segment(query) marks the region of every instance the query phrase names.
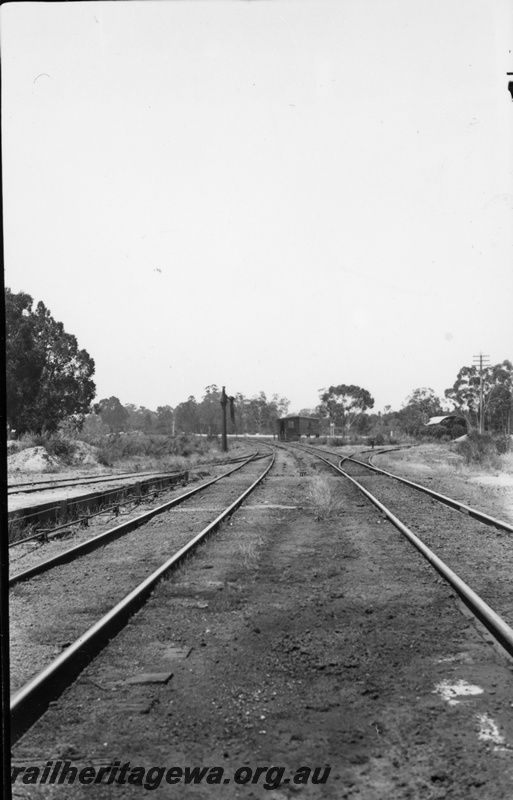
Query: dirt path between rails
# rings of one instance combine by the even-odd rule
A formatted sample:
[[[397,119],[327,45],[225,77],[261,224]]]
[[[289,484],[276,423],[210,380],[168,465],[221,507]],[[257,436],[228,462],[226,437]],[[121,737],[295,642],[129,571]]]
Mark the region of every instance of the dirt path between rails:
[[[16,765],[43,765],[49,760],[66,759],[79,768],[116,761],[134,767],[222,767],[222,784],[168,784],[163,774],[159,788],[124,785],[16,785],[17,796],[31,798],[139,798],[151,790],[160,798],[313,798],[379,800],[509,800],[513,794],[513,678],[510,661],[495,649],[463,611],[451,590],[354,488],[329,477],[338,490],[342,508],[334,518],[320,521],[307,505],[306,491],[313,471],[300,478],[296,460],[280,450],[275,471],[249,501],[178,573],[160,585],[147,605],[13,750]],[[324,778],[326,764],[331,767],[325,783],[293,782],[298,767],[319,768],[318,777]],[[174,676],[166,683],[134,683],[129,680],[167,671]],[[252,783],[257,768],[283,767],[285,772],[265,771]],[[166,773],[173,781],[179,773]]]
[[[61,564],[16,585],[10,590],[11,690],[18,690],[69,645],[141,583],[149,575],[211,522],[230,502],[241,494],[264,469],[260,463],[252,462],[184,501],[182,506],[156,515],[139,527],[106,544],[67,563]]]

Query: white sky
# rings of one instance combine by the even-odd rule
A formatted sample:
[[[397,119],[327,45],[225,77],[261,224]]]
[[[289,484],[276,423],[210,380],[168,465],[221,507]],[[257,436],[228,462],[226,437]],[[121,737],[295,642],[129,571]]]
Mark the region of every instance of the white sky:
[[[505,73],[513,70],[510,38],[513,16],[510,0],[263,0],[255,2],[146,2],[14,3],[1,6],[2,103],[5,285],[42,300],[95,360],[97,395],[152,408],[202,396],[205,385],[225,384],[230,394],[278,393],[291,399],[291,411],[317,405],[319,388],[341,383],[360,384],[374,395],[377,410],[388,404],[397,409],[416,387],[429,386],[441,395],[472,356],[483,351],[493,363],[513,358],[513,107]]]

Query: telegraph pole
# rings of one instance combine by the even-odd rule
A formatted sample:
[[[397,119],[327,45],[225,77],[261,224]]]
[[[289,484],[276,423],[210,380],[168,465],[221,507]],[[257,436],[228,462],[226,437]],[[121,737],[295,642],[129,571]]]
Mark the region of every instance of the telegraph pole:
[[[486,363],[489,358],[489,356],[481,354],[473,356],[473,362],[475,366],[479,366],[480,386],[479,415],[479,430],[480,434],[484,434],[484,415],[483,392],[483,367],[488,367],[490,362]]]

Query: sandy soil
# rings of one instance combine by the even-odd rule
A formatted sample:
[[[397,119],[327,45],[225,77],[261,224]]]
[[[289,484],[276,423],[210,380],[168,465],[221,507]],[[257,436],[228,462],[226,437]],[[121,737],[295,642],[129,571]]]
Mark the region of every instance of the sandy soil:
[[[440,492],[456,498],[499,519],[513,523],[513,461],[510,456],[503,458],[503,471],[486,472],[477,468],[465,467],[462,459],[447,445],[425,445],[405,450],[399,450],[373,457],[375,465],[420,483],[427,482],[430,487]]]
[[[66,467],[62,460],[52,455],[42,446],[37,446],[18,451],[12,446],[11,453],[8,457],[8,472],[14,476],[20,473],[27,473],[62,472]],[[75,451],[71,460],[71,465],[90,468],[99,468],[97,456],[98,448],[92,446],[80,441],[75,441]]]
[[[44,765],[48,760],[65,759],[79,767],[112,763],[180,768],[202,766],[222,768],[221,783],[168,784],[164,773],[159,789],[133,783],[61,786],[16,784],[16,796],[31,798],[139,798],[151,789],[160,798],[312,798],[379,800],[509,800],[513,795],[513,664],[471,618],[443,580],[367,502],[355,488],[329,476],[341,506],[334,516],[325,519],[307,498],[312,476],[325,472],[305,458],[307,475],[300,475],[298,460],[280,450],[274,472],[224,528],[207,542],[185,567],[160,585],[149,602],[13,749],[16,765]],[[474,548],[467,569],[475,575],[485,561],[490,583],[500,554],[505,563],[510,558],[507,538],[484,540],[440,515],[435,528],[439,543],[451,539],[455,554]],[[317,768],[325,783],[297,782],[296,769]],[[417,524],[427,530],[433,509],[421,504]],[[168,682],[148,682],[148,674],[173,673]],[[394,500],[406,508],[412,504],[399,492]],[[495,577],[509,573],[504,562]],[[235,775],[249,779],[245,786],[235,781]],[[258,766],[263,774],[253,782]]]

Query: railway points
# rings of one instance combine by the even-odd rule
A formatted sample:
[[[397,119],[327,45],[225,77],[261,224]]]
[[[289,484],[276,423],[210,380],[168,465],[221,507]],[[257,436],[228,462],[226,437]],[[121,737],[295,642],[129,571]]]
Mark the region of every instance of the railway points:
[[[77,753],[90,752],[98,729],[116,758],[134,759],[133,741],[139,741],[140,758],[179,752],[206,762],[213,751],[229,766],[280,760],[290,768],[306,759],[332,764],[332,784],[322,787],[322,798],[352,797],[354,786],[364,798],[438,798],[443,788],[452,798],[479,798],[476,773],[491,797],[506,797],[513,777],[503,763],[513,744],[513,722],[508,704],[513,661],[463,605],[457,593],[353,483],[305,449],[274,443],[277,458],[250,502],[246,503],[168,579],[159,582],[137,614],[87,664],[81,663],[76,679],[20,737],[13,751],[19,761],[48,742],[72,742]],[[341,467],[400,518],[510,625],[510,613],[508,531],[482,522],[361,463],[345,460]],[[20,618],[39,594],[58,580],[60,592],[71,592],[71,569],[77,570],[83,589],[77,608],[90,602],[101,557],[105,591],[121,572],[130,574],[145,537],[135,530],[127,548],[124,537],[105,548],[12,588]],[[173,537],[180,526],[202,525],[215,496],[202,494],[170,512],[175,522],[150,521],[152,547]],[[75,646],[68,627],[44,626],[34,632],[30,616],[22,626],[22,638],[67,643],[63,652]],[[317,514],[311,488],[316,481],[330,490],[337,501],[328,515]],[[144,675],[167,674],[167,683],[145,683]],[[201,800],[208,798],[206,787],[195,787]],[[261,470],[256,459],[248,469]],[[236,797],[228,785],[225,797]],[[235,484],[227,494],[236,498]],[[336,467],[341,455],[330,458]]]

